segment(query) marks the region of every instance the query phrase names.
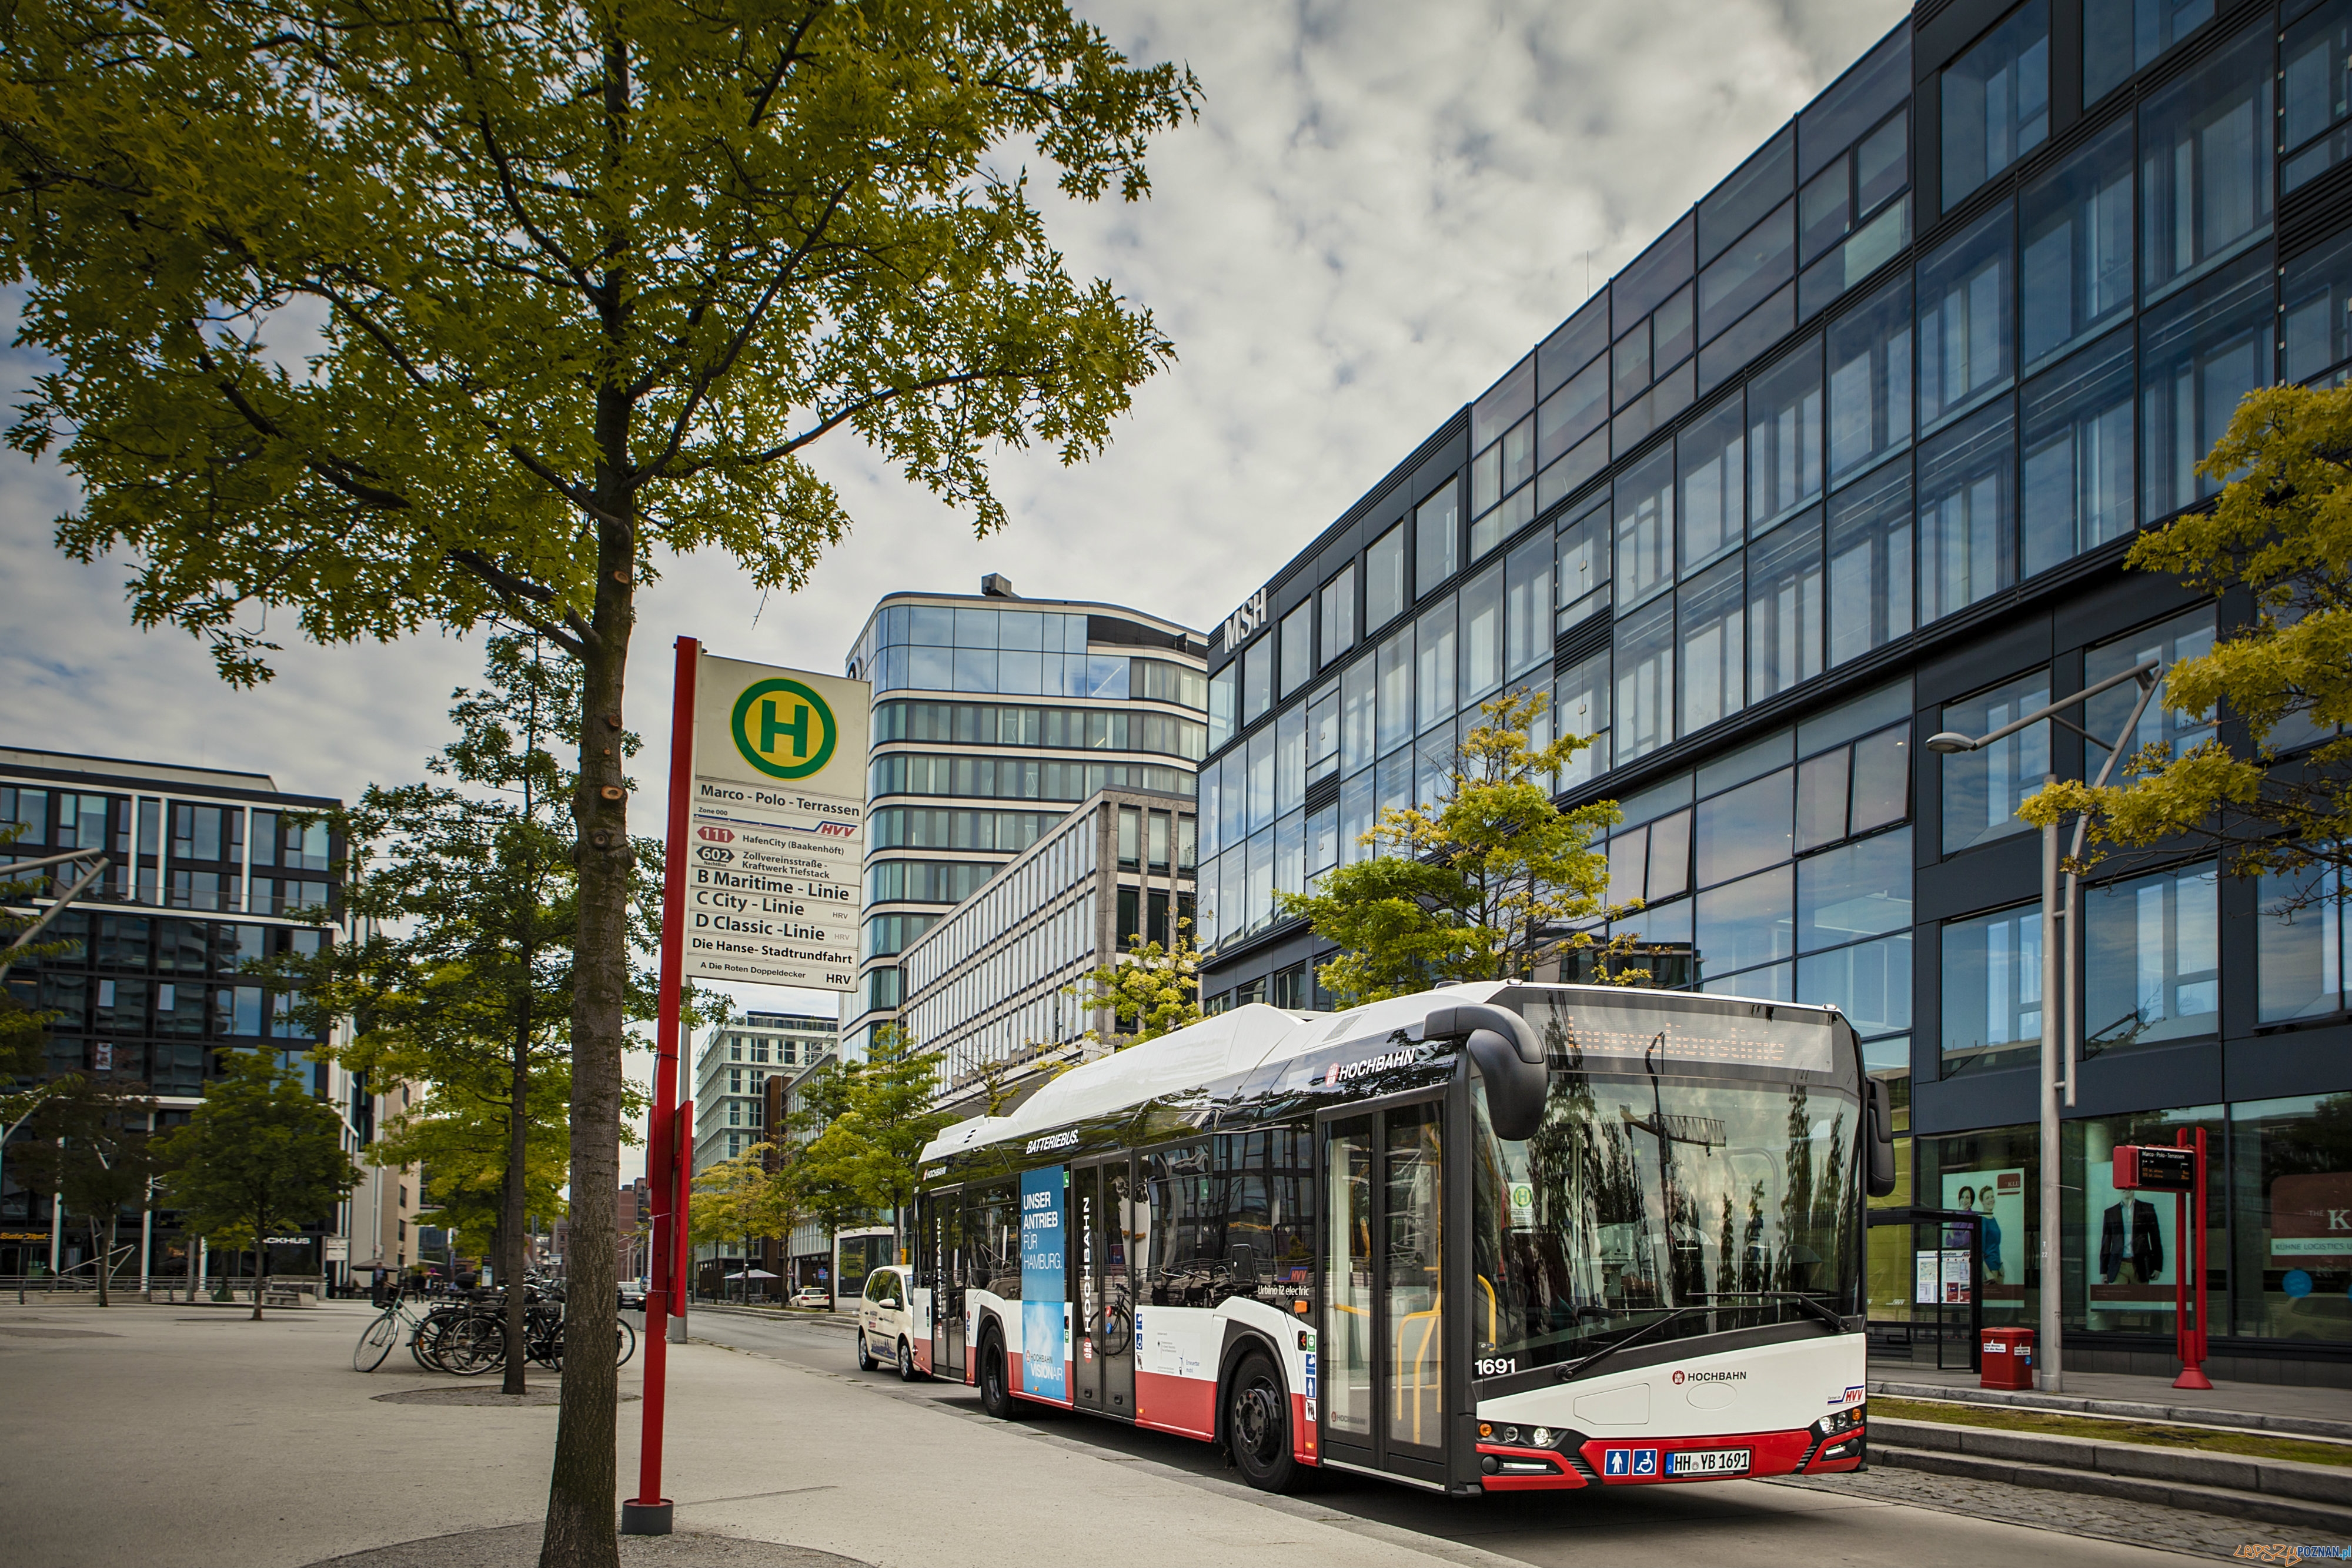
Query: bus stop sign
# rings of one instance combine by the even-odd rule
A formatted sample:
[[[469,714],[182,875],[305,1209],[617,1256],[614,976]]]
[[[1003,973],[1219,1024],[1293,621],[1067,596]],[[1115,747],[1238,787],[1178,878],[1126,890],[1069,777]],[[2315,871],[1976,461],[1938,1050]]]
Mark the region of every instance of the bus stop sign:
[[[2142,1190],[2178,1193],[2190,1193],[2195,1187],[2195,1155],[2190,1148],[2153,1145],[2117,1145],[2113,1152],[2113,1186],[2118,1190]]]

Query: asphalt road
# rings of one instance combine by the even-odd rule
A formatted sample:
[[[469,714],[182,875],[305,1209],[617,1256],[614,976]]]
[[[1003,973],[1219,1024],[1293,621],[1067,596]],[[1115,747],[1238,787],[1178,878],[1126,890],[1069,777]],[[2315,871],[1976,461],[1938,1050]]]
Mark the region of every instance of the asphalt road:
[[[2111,1512],[2094,1499],[1880,1469],[1864,1476],[1794,1484],[1752,1481],[1570,1494],[1519,1494],[1456,1500],[1336,1472],[1323,1475],[1303,1500],[1317,1509],[1466,1548],[1465,1561],[1486,1553],[1546,1567],[1642,1560],[1701,1563],[1879,1564],[1900,1560],[1908,1568],[2030,1562],[2042,1568],[2230,1556],[2240,1542],[2269,1539],[2258,1526],[2151,1507]],[[843,1378],[879,1397],[935,1408],[942,1418],[982,1421],[975,1391],[958,1383],[901,1383],[893,1372],[856,1373],[851,1323],[811,1316],[775,1320],[705,1311],[689,1319],[693,1338]],[[1024,1424],[1107,1460],[1146,1463],[1223,1488],[1239,1479],[1211,1446],[1083,1416],[1041,1411]]]

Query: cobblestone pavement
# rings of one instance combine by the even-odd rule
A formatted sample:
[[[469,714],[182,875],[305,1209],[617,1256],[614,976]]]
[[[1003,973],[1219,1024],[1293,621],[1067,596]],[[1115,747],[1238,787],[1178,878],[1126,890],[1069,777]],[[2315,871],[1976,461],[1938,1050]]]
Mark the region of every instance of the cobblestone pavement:
[[[2341,1546],[2342,1542],[2316,1540],[2315,1531],[2101,1497],[1883,1467],[1857,1475],[1777,1479],[1767,1483],[1939,1511],[2209,1558],[2235,1558],[2239,1547],[2247,1543]]]

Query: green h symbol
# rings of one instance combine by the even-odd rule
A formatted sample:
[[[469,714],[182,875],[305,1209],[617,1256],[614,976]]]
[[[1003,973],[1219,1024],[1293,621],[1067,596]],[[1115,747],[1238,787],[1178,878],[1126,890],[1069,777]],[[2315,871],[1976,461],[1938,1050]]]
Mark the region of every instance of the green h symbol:
[[[764,754],[772,754],[779,737],[792,737],[795,757],[808,756],[810,708],[805,703],[795,703],[795,718],[788,725],[778,719],[778,699],[770,697],[762,699],[760,750]]]

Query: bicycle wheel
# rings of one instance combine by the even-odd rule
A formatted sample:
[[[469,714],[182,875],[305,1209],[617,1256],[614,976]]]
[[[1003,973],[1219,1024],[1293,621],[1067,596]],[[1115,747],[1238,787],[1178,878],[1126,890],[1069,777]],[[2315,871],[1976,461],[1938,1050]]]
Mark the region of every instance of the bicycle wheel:
[[[446,1372],[441,1354],[446,1335],[457,1320],[456,1312],[437,1309],[419,1322],[411,1343],[412,1354],[421,1366],[429,1371]]]
[[[374,1319],[363,1332],[354,1348],[352,1362],[355,1372],[371,1373],[383,1362],[398,1337],[398,1328],[395,1314],[387,1312]]]
[[[618,1321],[616,1324],[617,1362],[615,1367],[626,1365],[635,1354],[637,1343],[637,1336],[633,1327],[625,1321]]]
[[[446,1337],[439,1354],[446,1370],[458,1376],[477,1376],[503,1365],[505,1339],[499,1324],[484,1318],[469,1317],[459,1321]]]

